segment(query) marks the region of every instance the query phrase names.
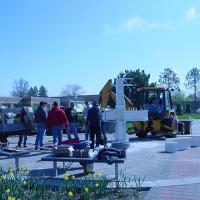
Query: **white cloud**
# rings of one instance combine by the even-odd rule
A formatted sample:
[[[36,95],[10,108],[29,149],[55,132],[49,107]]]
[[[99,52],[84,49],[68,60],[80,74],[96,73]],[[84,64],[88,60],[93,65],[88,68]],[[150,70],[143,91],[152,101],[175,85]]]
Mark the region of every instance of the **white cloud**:
[[[197,11],[195,7],[191,7],[193,8],[189,8],[186,13],[186,20],[189,21],[193,20],[193,19],[197,18],[198,14],[197,15]]]
[[[123,23],[124,27],[124,29],[130,31],[135,28],[142,27],[146,24],[145,23],[141,18],[137,17],[134,17],[130,18]]]
[[[173,24],[172,26],[172,23],[150,23],[146,26],[148,26],[148,28],[153,29],[157,28],[166,29],[172,28]]]
[[[142,29],[169,29],[173,27],[173,24],[168,22],[148,22],[143,19],[139,17],[132,17],[125,20],[120,24],[119,23],[117,27],[114,27],[110,25],[107,24],[105,27],[105,33],[108,34],[118,33],[122,32],[127,31],[131,32],[132,30],[144,28]]]

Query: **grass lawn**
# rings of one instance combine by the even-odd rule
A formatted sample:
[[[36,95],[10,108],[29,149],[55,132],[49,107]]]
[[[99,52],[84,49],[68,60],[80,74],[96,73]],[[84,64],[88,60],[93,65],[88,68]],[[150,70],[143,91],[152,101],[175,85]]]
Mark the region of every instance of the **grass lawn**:
[[[195,113],[191,114],[193,113],[189,114],[178,115],[178,118],[181,120],[185,119],[189,119],[191,117],[193,119],[200,119],[200,114]]]

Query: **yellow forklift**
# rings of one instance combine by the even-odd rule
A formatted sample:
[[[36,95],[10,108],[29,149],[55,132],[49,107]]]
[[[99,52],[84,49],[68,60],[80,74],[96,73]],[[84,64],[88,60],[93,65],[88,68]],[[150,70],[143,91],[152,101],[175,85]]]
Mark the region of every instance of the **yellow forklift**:
[[[172,105],[171,90],[160,87],[144,87],[137,89],[135,100],[136,99],[135,103],[133,105],[132,101],[125,96],[126,110],[148,110],[148,121],[142,121],[128,122],[129,126],[127,130],[129,134],[136,134],[140,138],[146,137],[149,132],[153,135],[161,134],[167,137],[176,137],[177,132],[178,130],[178,126],[181,127],[180,132],[184,133],[184,126],[179,121],[175,112]],[[115,107],[116,99],[115,93],[112,90],[113,87],[112,80],[109,80],[102,89],[99,94],[100,98],[99,103],[102,108],[109,108],[111,109]]]

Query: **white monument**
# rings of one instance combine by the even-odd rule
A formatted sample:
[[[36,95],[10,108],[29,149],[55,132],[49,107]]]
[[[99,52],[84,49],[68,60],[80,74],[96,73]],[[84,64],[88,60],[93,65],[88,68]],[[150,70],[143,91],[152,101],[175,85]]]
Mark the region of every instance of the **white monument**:
[[[126,83],[127,79],[123,78],[118,78],[116,81],[116,108],[112,110],[105,110],[105,111],[103,115],[103,120],[108,122],[110,121],[114,121],[116,122],[115,133],[115,140],[112,146],[118,148],[123,149],[127,148],[129,144],[127,131],[126,128],[126,122],[129,121],[147,121],[148,119],[148,111],[146,110],[126,110],[125,104],[124,93],[124,87],[127,86],[131,86],[131,85]]]

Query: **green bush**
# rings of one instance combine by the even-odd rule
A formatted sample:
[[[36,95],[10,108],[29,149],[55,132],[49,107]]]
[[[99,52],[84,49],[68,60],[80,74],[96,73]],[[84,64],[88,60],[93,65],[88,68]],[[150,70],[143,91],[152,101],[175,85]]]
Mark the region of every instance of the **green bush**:
[[[191,112],[191,108],[190,104],[188,104],[186,105],[186,109],[185,113],[190,114]]]
[[[176,114],[179,115],[183,114],[183,112],[182,108],[180,104],[177,104],[176,109]]]

